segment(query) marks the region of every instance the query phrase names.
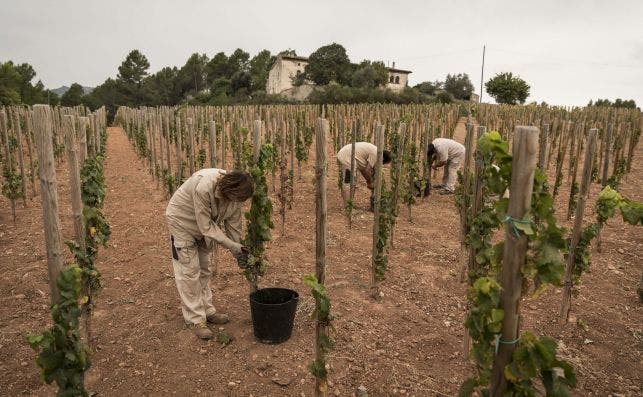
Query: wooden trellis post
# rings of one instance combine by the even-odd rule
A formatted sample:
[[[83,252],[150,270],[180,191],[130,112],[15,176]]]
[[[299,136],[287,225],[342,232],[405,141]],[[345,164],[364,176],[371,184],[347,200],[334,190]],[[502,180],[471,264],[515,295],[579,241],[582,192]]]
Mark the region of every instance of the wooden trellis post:
[[[355,188],[356,178],[355,174],[356,168],[356,163],[355,154],[357,134],[357,128],[356,123],[357,122],[353,121],[351,131],[351,164],[350,173],[349,198],[352,207],[354,204]],[[352,210],[348,212],[349,229],[352,229]],[[344,175],[340,176],[343,180]]]
[[[507,214],[509,218],[505,230],[505,239],[502,266],[500,278],[502,287],[501,298],[501,307],[504,311],[504,317],[498,346],[498,350],[493,362],[490,392],[490,396],[503,396],[507,386],[507,380],[504,374],[504,369],[510,362],[518,340],[519,330],[519,305],[522,292],[523,277],[522,268],[525,263],[528,241],[524,234],[516,232],[511,220],[521,220],[530,209],[533,186],[534,174],[538,157],[538,143],[539,129],[534,127],[517,126],[514,139],[511,184],[511,194]]]
[[[613,125],[614,124],[610,123],[607,128],[607,132],[605,137],[605,141],[603,159],[602,173],[601,184],[603,188],[607,185],[609,166],[609,159],[610,155],[612,138],[613,130]]]
[[[460,281],[464,283],[467,273],[467,267],[469,262],[468,257],[468,250],[465,241],[469,226],[468,218],[469,208],[471,201],[471,163],[473,148],[473,124],[467,123],[466,127],[465,146],[465,158],[463,170],[462,201],[460,211]]]
[[[63,266],[63,259],[60,230],[61,226],[58,209],[58,203],[57,182],[55,170],[55,161],[53,152],[52,127],[52,115],[51,108],[47,105],[33,105],[35,141],[38,155],[39,173],[45,237],[47,256],[48,272],[52,304],[58,303],[60,297],[57,285],[58,276]]]
[[[5,154],[5,160],[8,171],[12,173],[14,169],[13,159],[9,143],[9,139],[7,121],[8,116],[3,107],[1,112],[0,117],[2,124],[2,133],[3,143]],[[15,198],[11,197],[10,200],[13,219],[14,223],[16,219],[15,202]]]
[[[483,187],[482,174],[484,170],[484,160],[476,144],[476,150],[474,156],[475,163],[473,188],[470,213],[471,211],[471,219],[473,219],[477,216],[481,209],[483,204]],[[472,285],[472,281],[470,277],[471,273],[477,270],[476,256],[477,252],[472,246],[468,246],[468,263],[466,271],[467,281],[468,285]],[[468,358],[471,339],[467,328],[465,326],[465,336],[463,342],[463,346],[464,356]],[[477,126],[477,140],[479,140],[482,135],[486,133],[486,126]],[[467,307],[467,314],[469,313]]]
[[[176,185],[177,187],[181,185],[183,177],[183,172],[184,166],[183,168],[182,151],[182,137],[180,115],[177,114],[175,119],[176,125],[176,146],[177,166],[177,170]]]
[[[383,148],[384,144],[384,128],[381,124],[376,127],[375,139],[375,143],[377,147],[377,158],[374,173],[374,189],[373,193],[374,201],[373,236],[372,253],[371,280],[371,288],[370,295],[375,299],[379,299],[379,287],[377,277],[377,267],[376,263],[377,253],[377,245],[379,238],[379,228],[380,206],[382,179]]]
[[[546,171],[546,166],[548,162],[549,138],[549,124],[544,124],[542,132],[540,138],[539,163],[539,168],[544,174]]]
[[[596,146],[597,129],[591,129],[589,132],[588,143],[586,147],[584,162],[583,173],[572,233],[570,242],[565,275],[563,293],[560,316],[560,322],[565,324],[568,320],[569,313],[571,306],[571,296],[573,285],[573,272],[575,265],[576,248],[578,245],[582,231],[583,218],[586,201],[588,197],[589,188],[591,181],[591,174],[593,163],[593,159]]]
[[[253,151],[253,163],[256,164],[258,160],[260,155],[261,143],[261,120],[255,120],[253,126],[252,145]]]
[[[30,172],[30,179],[32,191],[32,197],[36,197],[35,182],[35,168],[33,158],[33,135],[32,112],[28,108],[25,112],[26,130],[27,128],[26,135],[25,133],[27,143],[28,151],[29,162]]]
[[[66,115],[63,119],[63,128],[66,150],[68,159],[69,177],[73,220],[76,240],[84,253],[86,251],[85,230],[83,220],[83,205],[81,195],[81,187],[80,172],[77,153],[76,142],[75,123],[74,116]]]
[[[326,139],[329,129],[329,125],[327,120],[319,118],[316,124],[316,165],[315,169],[316,189],[316,268],[315,274],[318,283],[324,285],[325,281],[327,218],[327,190],[326,186],[327,182],[326,159]],[[328,326],[325,322],[317,321],[316,328],[316,359],[320,362],[325,362],[325,354],[321,346],[322,341],[328,339]],[[328,386],[326,380],[316,377],[315,396],[322,397],[328,395]]]
[[[187,142],[186,149],[188,152],[187,159],[188,157],[188,168],[191,176],[195,171],[194,147],[194,125],[192,117],[187,117]]]
[[[216,168],[216,148],[217,150],[216,141],[216,124],[213,120],[209,122],[209,136],[210,164],[211,168]]]
[[[26,200],[26,181],[24,169],[23,153],[22,142],[22,130],[20,120],[20,115],[18,109],[14,108],[13,112],[15,121],[15,126],[14,133],[16,138],[18,157],[18,164],[20,169],[21,183],[21,188],[23,204],[26,208],[27,203]]]
[[[398,212],[398,203],[402,178],[403,161],[406,143],[406,135],[407,123],[400,123],[398,130],[399,141],[396,156],[396,160],[394,174],[395,181],[392,187],[393,189],[391,196],[391,205],[390,207],[393,214],[391,225],[390,236],[388,244],[390,248],[394,248],[394,240],[396,219]]]
[[[87,157],[87,131],[88,117],[79,117],[79,130],[78,134],[79,142],[79,165],[81,169],[84,164]]]

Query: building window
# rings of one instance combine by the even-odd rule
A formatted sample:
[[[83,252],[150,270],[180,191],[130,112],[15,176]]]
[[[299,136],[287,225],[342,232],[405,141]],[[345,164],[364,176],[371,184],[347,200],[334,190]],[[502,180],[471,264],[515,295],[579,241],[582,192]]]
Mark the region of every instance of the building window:
[[[389,81],[390,83],[394,83],[394,77],[392,76],[390,76]]]
[[[395,76],[395,84],[399,84],[399,76]]]

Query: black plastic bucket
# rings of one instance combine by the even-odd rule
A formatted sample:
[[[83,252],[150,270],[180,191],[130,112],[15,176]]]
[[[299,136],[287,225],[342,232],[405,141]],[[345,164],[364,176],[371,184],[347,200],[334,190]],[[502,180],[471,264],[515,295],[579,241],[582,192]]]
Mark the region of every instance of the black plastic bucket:
[[[296,309],[299,297],[297,292],[293,290],[282,288],[262,288],[250,294],[249,299],[254,332],[255,337],[262,343],[274,344],[283,342],[287,340],[291,337]]]

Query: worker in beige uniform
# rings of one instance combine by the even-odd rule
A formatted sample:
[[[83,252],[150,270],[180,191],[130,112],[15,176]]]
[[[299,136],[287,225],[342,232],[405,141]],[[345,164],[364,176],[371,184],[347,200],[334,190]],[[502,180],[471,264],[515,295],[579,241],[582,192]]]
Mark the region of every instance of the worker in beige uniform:
[[[367,187],[371,190],[371,210],[373,210],[373,202],[374,198],[372,194],[374,187],[374,171],[377,160],[377,146],[367,142],[355,142],[355,170],[359,171],[365,179],[367,183]],[[342,196],[345,204],[350,200],[350,184],[353,177],[351,174],[351,160],[352,144],[348,144],[341,148],[337,154],[337,160],[341,171],[342,185]],[[383,164],[388,164],[391,160],[390,153],[388,150],[383,150]]]
[[[455,184],[457,180],[457,172],[465,156],[465,147],[454,140],[445,138],[437,138],[432,141],[428,148],[427,155],[429,159],[429,163],[432,164],[432,168],[436,169],[443,166],[445,167],[442,184],[436,185],[433,187],[445,189],[441,194],[453,194],[455,189]]]
[[[237,171],[227,172],[220,169],[203,169],[196,172],[179,187],[172,197],[166,209],[166,216],[172,241],[172,261],[175,279],[182,305],[182,313],[187,326],[201,339],[209,339],[213,337],[212,331],[207,327],[207,323],[222,324],[230,321],[226,313],[218,313],[212,303],[212,294],[209,284],[211,275],[209,255],[215,244],[219,244],[227,249],[235,256],[240,267],[245,267],[243,247],[240,243],[242,203],[252,196],[254,188],[253,180],[248,173]]]

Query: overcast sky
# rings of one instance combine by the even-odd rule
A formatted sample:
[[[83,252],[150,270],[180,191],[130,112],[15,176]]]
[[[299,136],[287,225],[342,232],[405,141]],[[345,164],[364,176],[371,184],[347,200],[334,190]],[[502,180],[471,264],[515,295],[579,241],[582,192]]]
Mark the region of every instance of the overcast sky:
[[[192,52],[206,53],[210,57],[220,51],[231,52],[238,46],[253,55],[265,48],[274,53],[290,47],[305,57],[319,47],[334,42],[343,44],[353,62],[369,59],[396,63],[396,67],[411,70],[410,85],[427,80],[443,80],[447,73],[468,73],[479,93],[482,47],[486,44],[485,79],[499,72],[511,71],[525,79],[532,87],[528,100],[565,105],[582,105],[595,98],[634,98],[639,106],[643,104],[643,0],[622,1],[574,0],[418,1],[332,0],[304,1],[236,1],[86,0],[0,0],[0,61],[28,62],[33,65],[45,85],[52,88],[77,82],[87,86],[94,86],[117,74],[117,67],[131,49],[139,49],[146,55],[154,72],[165,66],[182,66]],[[490,100],[483,92],[483,101]]]

